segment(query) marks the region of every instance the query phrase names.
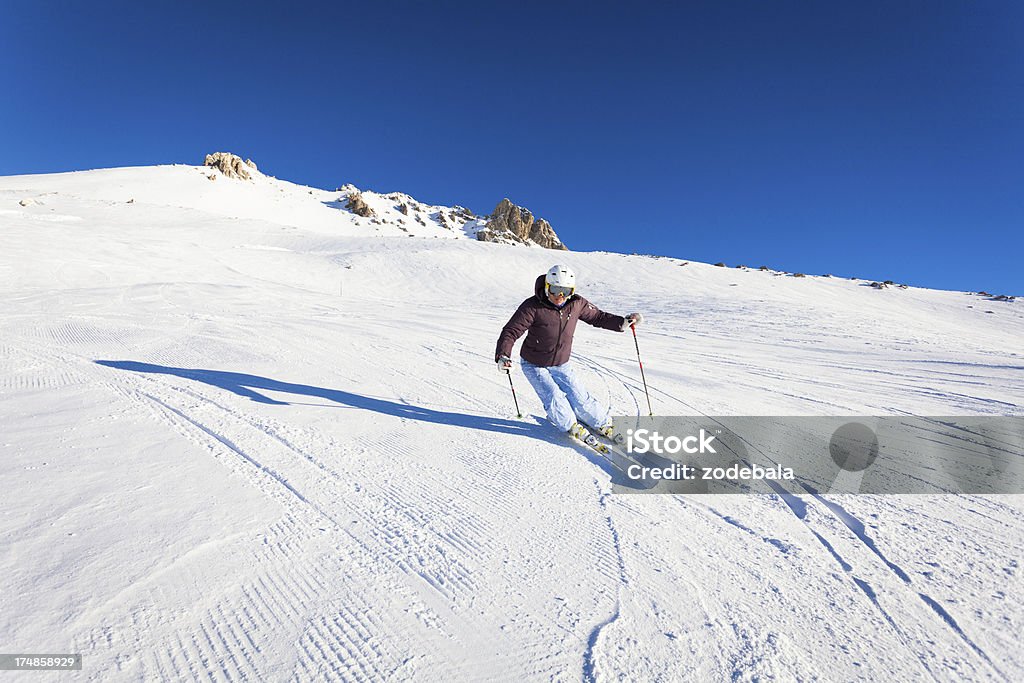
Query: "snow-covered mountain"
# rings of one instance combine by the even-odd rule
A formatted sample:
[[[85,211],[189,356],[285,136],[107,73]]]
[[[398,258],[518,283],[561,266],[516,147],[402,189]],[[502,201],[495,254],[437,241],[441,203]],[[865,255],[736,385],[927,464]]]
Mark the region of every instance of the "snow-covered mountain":
[[[0,466],[3,476],[0,632],[9,652],[83,652],[81,679],[148,680],[506,680],[1017,680],[1024,674],[1018,635],[1024,615],[1024,496],[817,496],[795,485],[786,496],[612,496],[607,465],[545,426],[541,407],[518,370],[513,375],[525,419],[516,419],[507,379],[493,367],[494,342],[502,325],[550,264],[564,261],[578,272],[580,292],[607,312],[646,314],[638,339],[656,413],[685,415],[1024,415],[1024,303],[960,292],[871,287],[869,282],[725,268],[668,258],[557,251],[476,241],[480,222],[456,207],[427,206],[404,194],[359,193],[375,216],[359,217],[345,206],[355,187],[326,192],[257,174],[248,182],[223,177],[205,167],[163,166],[0,178]],[[580,326],[573,354],[585,384],[622,414],[647,414],[632,336]]]

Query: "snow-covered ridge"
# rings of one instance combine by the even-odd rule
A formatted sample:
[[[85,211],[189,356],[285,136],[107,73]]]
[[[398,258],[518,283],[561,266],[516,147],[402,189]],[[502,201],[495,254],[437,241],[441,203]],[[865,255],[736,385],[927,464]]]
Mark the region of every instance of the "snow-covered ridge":
[[[130,167],[41,175],[7,177],[1,180],[5,188],[23,193],[25,199],[45,203],[44,195],[55,192],[82,200],[115,202],[192,209],[227,218],[261,220],[336,235],[363,235],[433,237],[452,239],[473,239],[484,222],[466,209],[425,204],[404,193],[380,193],[360,190],[351,184],[332,191],[300,185],[266,175],[250,168],[251,180],[241,180],[225,176],[217,169],[205,166],[167,165],[148,167]],[[361,217],[344,208],[349,195],[359,193],[374,212],[374,217]]]

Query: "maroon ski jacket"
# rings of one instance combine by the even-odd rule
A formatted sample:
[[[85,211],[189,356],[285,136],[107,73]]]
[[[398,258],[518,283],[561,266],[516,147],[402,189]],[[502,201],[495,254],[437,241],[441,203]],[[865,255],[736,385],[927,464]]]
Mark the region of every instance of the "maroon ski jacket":
[[[541,275],[536,280],[534,296],[524,301],[503,328],[497,342],[495,362],[502,356],[511,356],[514,342],[526,332],[527,336],[522,345],[520,353],[521,357],[534,365],[546,367],[562,365],[569,360],[577,321],[581,320],[591,325],[610,330],[621,331],[624,323],[624,318],[601,311],[584,298],[574,294],[560,309],[548,300],[544,290],[545,276]]]

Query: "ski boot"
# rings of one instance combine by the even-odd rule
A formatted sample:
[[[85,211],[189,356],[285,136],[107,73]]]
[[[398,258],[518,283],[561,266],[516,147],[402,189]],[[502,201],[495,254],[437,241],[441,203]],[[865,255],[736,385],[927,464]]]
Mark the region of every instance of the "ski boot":
[[[615,432],[613,424],[610,423],[596,430],[598,434],[610,441],[618,446],[621,446],[625,444],[626,439],[624,435]]]

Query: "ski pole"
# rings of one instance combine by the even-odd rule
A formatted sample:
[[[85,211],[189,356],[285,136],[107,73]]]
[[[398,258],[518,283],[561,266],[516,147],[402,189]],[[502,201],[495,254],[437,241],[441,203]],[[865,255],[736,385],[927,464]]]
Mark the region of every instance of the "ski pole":
[[[523,416],[518,405],[518,403],[511,376],[511,372],[509,370],[508,375],[510,386],[515,404],[517,412],[517,417],[522,418]]]
[[[633,333],[639,365],[649,409],[649,415],[653,417],[653,410],[651,406],[650,398],[646,381],[644,371],[640,354],[635,325],[630,325]]]

